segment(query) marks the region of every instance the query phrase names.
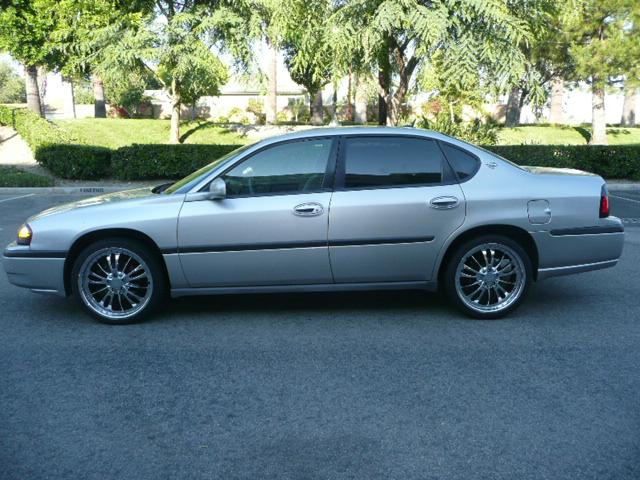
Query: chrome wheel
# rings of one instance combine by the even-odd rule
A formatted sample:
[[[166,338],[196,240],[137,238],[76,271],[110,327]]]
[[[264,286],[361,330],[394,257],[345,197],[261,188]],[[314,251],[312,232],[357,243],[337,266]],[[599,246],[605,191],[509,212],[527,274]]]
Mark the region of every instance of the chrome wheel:
[[[522,293],[526,284],[526,272],[524,264],[521,258],[511,247],[498,243],[485,243],[473,248],[464,255],[458,264],[455,275],[456,293],[466,306],[477,312],[484,313],[492,313],[504,310],[518,300]]]
[[[78,290],[84,303],[97,314],[111,320],[125,320],[135,315],[146,307],[150,300],[153,292],[153,280],[149,267],[139,255],[125,248],[110,247],[98,250],[89,256],[81,265],[77,279],[78,283]]]

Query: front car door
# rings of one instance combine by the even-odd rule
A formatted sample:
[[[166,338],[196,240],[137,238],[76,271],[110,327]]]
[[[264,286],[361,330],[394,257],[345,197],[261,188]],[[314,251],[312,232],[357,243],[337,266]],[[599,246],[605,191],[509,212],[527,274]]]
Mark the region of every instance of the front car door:
[[[241,160],[221,175],[227,185],[227,195],[225,199],[185,202],[179,217],[178,240],[180,259],[187,279],[191,287],[222,287],[332,283],[327,247],[328,209],[331,195],[335,157],[334,139],[330,138],[310,138],[283,142],[267,146]]]
[[[382,135],[372,136],[344,136],[341,142],[335,190],[331,203],[329,234],[329,247],[332,270],[336,283],[404,282],[431,281],[434,261],[446,238],[463,223],[465,214],[464,195],[436,140],[423,137]]]

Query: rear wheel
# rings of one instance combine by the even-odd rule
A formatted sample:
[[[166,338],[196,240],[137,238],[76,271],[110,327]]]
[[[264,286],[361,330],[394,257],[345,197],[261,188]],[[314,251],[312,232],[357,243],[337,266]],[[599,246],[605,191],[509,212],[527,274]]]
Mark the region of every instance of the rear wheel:
[[[455,250],[446,267],[443,278],[445,291],[453,303],[467,315],[480,319],[494,319],[502,317],[517,308],[525,296],[532,279],[532,266],[530,258],[521,246],[510,238],[498,235],[484,235],[478,238],[466,242]]]
[[[93,243],[83,250],[75,261],[72,271],[71,283],[74,294],[84,309],[101,322],[111,324],[126,324],[140,321],[160,304],[163,299],[166,285],[162,268],[159,261],[143,243],[127,238],[110,238]]]

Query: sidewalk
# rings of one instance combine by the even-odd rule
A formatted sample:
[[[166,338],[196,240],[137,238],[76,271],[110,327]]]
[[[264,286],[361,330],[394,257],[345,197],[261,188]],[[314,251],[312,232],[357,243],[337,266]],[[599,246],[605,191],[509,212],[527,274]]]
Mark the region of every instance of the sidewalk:
[[[34,158],[31,150],[27,144],[18,134],[15,130],[10,127],[0,125],[0,165],[11,165],[20,167],[27,166],[37,166],[37,162]]]

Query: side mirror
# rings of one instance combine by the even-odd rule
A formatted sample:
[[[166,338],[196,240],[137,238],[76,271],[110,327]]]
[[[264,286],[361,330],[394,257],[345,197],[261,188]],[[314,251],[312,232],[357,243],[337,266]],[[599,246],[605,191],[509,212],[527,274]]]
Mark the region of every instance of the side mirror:
[[[226,196],[226,185],[225,180],[219,177],[210,182],[209,189],[210,199],[215,200],[224,199]]]

